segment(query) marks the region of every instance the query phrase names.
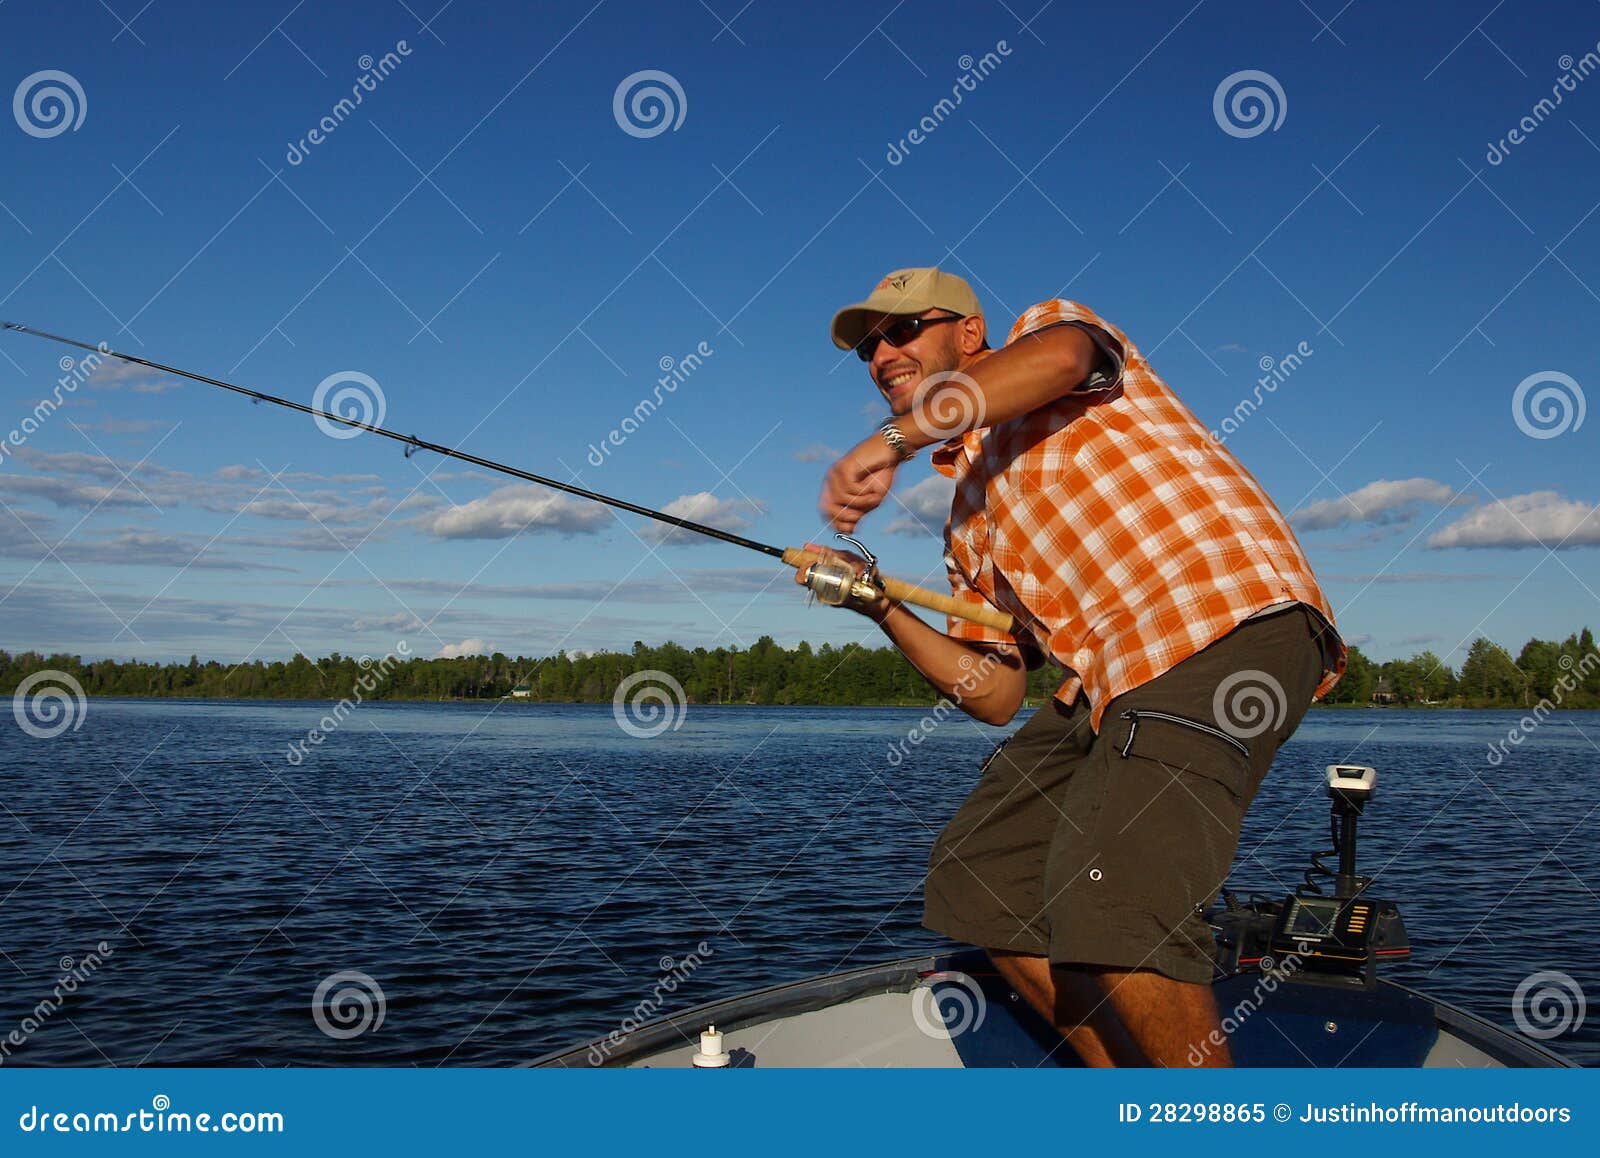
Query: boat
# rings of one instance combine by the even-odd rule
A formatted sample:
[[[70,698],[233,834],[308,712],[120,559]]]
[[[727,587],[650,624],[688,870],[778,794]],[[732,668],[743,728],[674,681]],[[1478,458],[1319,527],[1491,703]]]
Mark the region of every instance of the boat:
[[[1357,820],[1373,795],[1377,773],[1368,766],[1336,765],[1326,770],[1335,848],[1316,854],[1300,888],[1286,898],[1239,901],[1228,889],[1208,916],[1219,947],[1214,992],[1232,1063],[1240,1067],[1405,1068],[1575,1067],[1574,1063],[1539,1043],[1421,992],[1376,976],[1379,963],[1407,958],[1411,950],[1397,904],[1369,895],[1370,879],[1356,874]],[[1005,982],[980,948],[898,960],[776,986],[703,1005],[543,1057],[531,1065],[552,1068],[1063,1068],[1082,1064],[1065,1039]],[[1337,870],[1322,860],[1338,853]]]

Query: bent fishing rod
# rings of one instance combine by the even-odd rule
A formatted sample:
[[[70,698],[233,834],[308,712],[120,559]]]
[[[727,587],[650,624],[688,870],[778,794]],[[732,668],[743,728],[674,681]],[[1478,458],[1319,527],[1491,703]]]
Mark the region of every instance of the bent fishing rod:
[[[975,605],[878,573],[874,555],[855,539],[839,536],[860,549],[868,564],[860,576],[847,562],[825,558],[803,548],[771,546],[736,534],[466,452],[332,412],[193,372],[12,322],[0,321],[0,329],[26,334],[212,386],[251,398],[254,403],[266,402],[403,443],[406,457],[423,450],[628,512],[773,557],[802,572],[805,584],[822,602],[835,606],[872,600],[879,594],[895,602],[910,604],[1009,632],[1016,630],[1013,617],[992,607]]]

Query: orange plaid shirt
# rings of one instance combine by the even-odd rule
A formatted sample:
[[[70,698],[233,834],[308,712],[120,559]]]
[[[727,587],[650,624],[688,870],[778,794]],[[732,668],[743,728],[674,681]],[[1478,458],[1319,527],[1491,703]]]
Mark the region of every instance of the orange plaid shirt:
[[[1110,700],[1161,675],[1267,607],[1296,601],[1309,605],[1332,627],[1332,611],[1285,519],[1257,482],[1159,378],[1125,334],[1079,303],[1056,299],[1029,308],[1012,327],[1006,345],[1049,325],[1076,322],[1099,328],[1122,348],[1104,351],[1115,366],[1064,397],[1009,422],[968,432],[932,451],[934,469],[956,480],[957,489],[945,533],[947,570],[955,597],[1011,612],[1024,632],[1022,638],[951,617],[948,634],[967,641],[1018,643],[1048,652],[1070,672],[1055,697],[1070,705],[1082,689],[1090,700],[1095,731]],[[1344,671],[1346,650],[1336,641],[1325,656],[1325,674],[1313,698],[1322,698]]]

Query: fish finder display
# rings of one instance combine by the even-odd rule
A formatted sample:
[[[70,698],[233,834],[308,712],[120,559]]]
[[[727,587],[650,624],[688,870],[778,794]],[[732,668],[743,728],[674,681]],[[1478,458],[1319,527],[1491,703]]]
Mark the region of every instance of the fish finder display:
[[[1294,934],[1328,935],[1332,932],[1334,922],[1340,910],[1340,903],[1335,900],[1318,901],[1301,899],[1298,904],[1294,919],[1289,931]]]

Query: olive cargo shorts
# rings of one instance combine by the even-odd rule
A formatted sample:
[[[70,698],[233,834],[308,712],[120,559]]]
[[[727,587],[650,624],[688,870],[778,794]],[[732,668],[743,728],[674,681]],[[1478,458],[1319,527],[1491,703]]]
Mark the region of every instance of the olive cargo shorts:
[[[955,939],[986,948],[1048,957],[1052,963],[1151,970],[1179,981],[1209,983],[1213,978],[1214,940],[1202,913],[1226,879],[1239,839],[1241,823],[1280,746],[1294,731],[1309,706],[1324,669],[1324,641],[1333,634],[1319,616],[1299,603],[1285,611],[1246,622],[1157,678],[1110,701],[1097,736],[1090,728],[1090,704],[1082,694],[1071,707],[1052,699],[984,762],[979,783],[934,844],[925,891],[924,925]]]

